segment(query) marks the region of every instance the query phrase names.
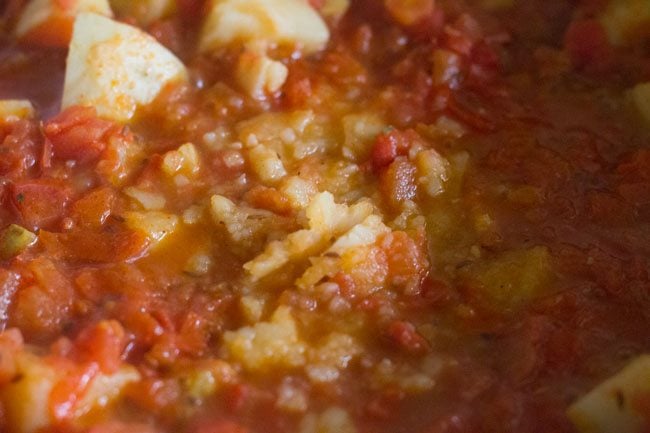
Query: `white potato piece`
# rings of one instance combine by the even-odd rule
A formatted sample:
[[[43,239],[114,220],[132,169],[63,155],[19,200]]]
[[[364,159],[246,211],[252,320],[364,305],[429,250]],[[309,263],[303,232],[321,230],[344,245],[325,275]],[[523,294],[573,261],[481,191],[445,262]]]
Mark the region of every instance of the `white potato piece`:
[[[187,72],[183,64],[170,52],[149,35],[134,27],[91,13],[80,13],[76,19],[67,62],[62,104],[63,108],[73,105],[95,106],[100,116],[120,121],[126,121],[132,118],[138,106],[145,105],[153,101],[165,85],[187,79]]]
[[[31,354],[22,352],[16,355],[16,364],[19,380],[15,380],[3,387],[0,393],[6,425],[10,430],[19,433],[31,433],[53,422],[49,407],[49,396],[58,378],[55,369],[48,365],[39,358]]]
[[[223,46],[238,42],[266,41],[282,45],[298,45],[306,54],[321,50],[329,40],[329,30],[320,16],[305,0],[214,0],[204,24],[200,38],[200,51],[208,51]]]
[[[608,7],[600,17],[600,21],[605,28],[610,42],[614,45],[627,45],[636,43],[646,38],[650,38],[650,1],[646,0],[610,0]]]
[[[255,99],[263,99],[267,93],[273,93],[279,90],[286,81],[288,74],[288,68],[281,62],[271,59],[263,51],[255,50],[247,50],[239,58],[235,76],[239,84],[248,95]]]
[[[569,417],[581,433],[640,433],[648,430],[648,418],[643,419],[639,408],[635,406],[634,401],[644,395],[650,395],[650,354],[646,354],[635,359],[622,370],[599,385],[572,405],[567,412]]]
[[[273,314],[269,322],[258,322],[254,326],[244,327],[234,331],[229,331],[224,334],[224,344],[231,357],[241,363],[246,370],[253,372],[266,372],[276,368],[300,366],[304,364],[307,347],[298,334],[296,322],[291,313],[291,309],[286,306],[280,306]]]
[[[68,43],[74,17],[81,12],[90,12],[111,17],[113,13],[107,0],[71,0],[63,2],[59,0],[33,0],[26,5],[19,18],[14,29],[15,36],[20,39],[27,39],[50,45],[59,45],[64,46]]]
[[[112,374],[98,374],[89,385],[87,390],[81,399],[76,402],[74,413],[75,418],[80,419],[94,411],[101,409],[109,405],[119,397],[125,387],[130,383],[139,381],[141,377],[137,369],[130,365],[124,365]]]
[[[362,221],[372,213],[374,207],[366,202],[359,202],[350,206],[335,203],[333,195],[328,192],[322,192],[314,196],[305,211],[308,222],[308,228],[290,233],[285,239],[271,242],[267,244],[264,251],[255,258],[244,264],[244,268],[254,281],[259,280],[276,271],[291,261],[303,259],[323,251],[330,246],[332,240],[340,236]]]
[[[7,99],[5,100],[0,100],[0,122],[10,122],[22,119],[28,119],[33,117],[35,112],[33,105],[29,100],[15,99]]]
[[[141,212],[135,211],[126,212],[123,216],[126,222],[127,226],[133,230],[139,231],[145,234],[152,244],[152,248],[154,247],[170,234],[175,231],[179,224],[179,217],[176,215],[158,211],[145,211]]]

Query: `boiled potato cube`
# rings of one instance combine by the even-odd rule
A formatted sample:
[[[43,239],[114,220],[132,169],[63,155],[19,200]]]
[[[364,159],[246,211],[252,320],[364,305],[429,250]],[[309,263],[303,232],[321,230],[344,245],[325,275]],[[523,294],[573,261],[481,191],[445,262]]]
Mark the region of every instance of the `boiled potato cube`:
[[[256,99],[263,99],[267,93],[273,93],[279,90],[285,82],[288,75],[288,69],[283,63],[271,59],[263,52],[256,50],[247,50],[240,56],[237,67],[235,76],[239,84],[248,95]]]
[[[14,33],[17,38],[45,45],[66,46],[70,40],[74,18],[78,14],[82,12],[90,12],[107,16],[113,16],[108,0],[69,0],[64,2],[59,0],[31,0],[23,10],[14,29]]]
[[[67,62],[62,104],[64,108],[74,105],[93,105],[101,116],[119,121],[128,121],[134,114],[137,107],[152,102],[165,85],[186,79],[187,73],[183,64],[170,52],[152,37],[137,28],[111,20],[96,14],[82,13],[76,19]]]
[[[214,0],[202,30],[200,38],[200,51],[209,51],[215,48],[237,42],[243,43],[262,40],[283,45],[298,45],[307,53],[318,51],[324,47],[329,38],[329,32],[324,22],[317,12],[304,0]]]
[[[145,234],[153,246],[157,244],[176,229],[179,223],[179,219],[176,215],[158,211],[133,211],[127,212],[123,215],[126,222],[127,226],[133,230],[139,231]]]
[[[53,421],[49,406],[49,396],[58,378],[56,370],[37,357],[27,353],[20,353],[16,356],[17,374],[16,379],[2,388],[0,392],[0,399],[3,404],[3,413],[6,424],[10,431],[18,433],[32,433],[49,424]]]
[[[645,38],[650,37],[650,1],[646,0],[611,0],[605,12],[601,15],[600,20],[605,28],[611,43],[615,45],[627,45],[636,43]]]
[[[622,370],[599,385],[572,405],[567,412],[569,417],[581,433],[639,433],[647,431],[649,421],[648,414],[644,414],[640,404],[636,406],[635,401],[650,397],[650,355],[646,354],[635,359]]]
[[[0,122],[10,122],[15,120],[31,118],[34,116],[34,108],[29,100],[12,100],[9,99],[5,100],[0,100]]]

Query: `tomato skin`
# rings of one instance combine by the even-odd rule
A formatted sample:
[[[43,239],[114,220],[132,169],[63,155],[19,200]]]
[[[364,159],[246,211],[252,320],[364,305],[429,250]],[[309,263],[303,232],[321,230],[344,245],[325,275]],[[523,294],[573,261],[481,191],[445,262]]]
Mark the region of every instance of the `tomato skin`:
[[[11,203],[18,212],[26,227],[33,230],[44,228],[51,227],[64,216],[71,194],[67,187],[55,180],[41,179],[36,180],[28,180],[12,184],[9,190]]]
[[[109,374],[116,372],[121,364],[121,357],[126,345],[126,337],[125,332],[120,323],[114,320],[109,320],[100,322],[93,326],[83,329],[77,337],[75,341],[75,347],[77,351],[77,355],[83,362],[94,362],[98,364],[102,372]]]
[[[56,17],[51,17],[45,22],[30,31],[23,37],[23,41],[29,44],[39,45],[49,47],[65,47],[70,41],[72,35],[73,25],[73,18],[66,16],[58,16]]]
[[[386,237],[384,240],[386,246],[384,247],[388,260],[389,278],[392,284],[399,287],[419,286],[427,271],[428,265],[427,255],[422,245],[412,238],[405,232],[394,232]]]
[[[112,133],[117,133],[119,128],[115,123],[97,117],[96,109],[92,107],[86,107],[72,106],[47,122],[43,129],[46,136],[52,143],[54,157],[65,160],[74,160],[80,163],[86,163],[97,159],[105,148],[107,140]]]
[[[18,289],[13,301],[13,307],[10,312],[9,324],[20,329],[27,339],[46,339],[60,332],[65,322],[70,316],[70,311],[74,296],[72,286],[65,276],[50,260],[43,258],[35,258],[22,272],[25,286]]]
[[[0,175],[5,176],[11,179],[17,179],[29,173],[31,169],[36,168],[42,149],[42,138],[40,134],[38,125],[34,122],[29,120],[21,120],[7,125],[0,126],[0,171]],[[41,154],[45,155],[45,151]]]
[[[391,131],[377,136],[371,152],[371,160],[373,171],[378,172],[387,167],[399,156],[405,156],[415,140],[420,139],[415,131],[409,130],[404,132],[396,130]]]
[[[143,255],[148,245],[148,240],[144,234],[128,230],[120,230],[113,232],[106,230],[102,232],[98,232],[87,230],[78,230],[68,233],[61,233],[41,232],[40,239],[49,251],[68,260],[79,262],[110,263],[116,261],[120,262],[133,260]]]
[[[395,210],[399,210],[402,203],[415,197],[417,192],[416,179],[416,167],[404,157],[398,157],[381,173],[379,189],[387,203]]]
[[[50,412],[52,417],[59,421],[70,419],[74,416],[75,403],[82,397],[92,382],[99,372],[99,366],[95,363],[89,363],[79,367],[75,366],[70,368],[54,386],[50,394]]]
[[[94,190],[75,202],[71,207],[71,215],[80,226],[90,228],[99,228],[104,224],[112,212],[116,201],[116,194],[113,189],[107,187]]]

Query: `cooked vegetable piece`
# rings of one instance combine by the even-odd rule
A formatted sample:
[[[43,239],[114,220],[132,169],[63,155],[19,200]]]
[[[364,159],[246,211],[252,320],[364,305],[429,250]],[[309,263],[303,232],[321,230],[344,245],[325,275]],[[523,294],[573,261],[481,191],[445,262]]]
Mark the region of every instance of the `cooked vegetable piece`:
[[[254,372],[265,372],[277,368],[297,367],[304,364],[306,347],[305,343],[300,339],[295,320],[292,316],[290,308],[285,306],[277,309],[273,314],[269,322],[259,322],[251,327],[245,327],[224,333],[224,343],[230,355],[248,370]]]
[[[650,425],[650,414],[643,410],[642,399],[648,400],[650,396],[650,355],[646,354],[633,360],[619,372],[599,385],[572,405],[567,412],[569,417],[581,433],[645,433]]]
[[[535,247],[530,249],[507,251],[490,260],[483,260],[475,265],[471,265],[467,271],[466,276],[480,285],[478,292],[500,307],[515,308],[543,294],[551,279],[552,271],[549,251],[544,247]]]
[[[0,122],[9,122],[21,119],[26,119],[34,117],[34,108],[32,104],[29,100],[19,100],[8,99],[4,100],[0,100]]]
[[[183,64],[170,52],[152,37],[136,28],[93,13],[82,13],[76,19],[68,57],[62,102],[64,108],[74,105],[85,105],[94,106],[100,116],[121,121],[126,121],[132,118],[138,106],[150,103],[166,85],[186,79],[187,73]]]
[[[107,0],[32,0],[24,9],[16,25],[14,32],[19,39],[38,44],[65,47],[69,42],[71,37],[74,19],[76,15],[82,12],[89,12],[112,17],[112,12]]]
[[[0,232],[0,259],[6,260],[19,254],[27,248],[35,243],[37,239],[36,235],[28,230],[16,224],[12,224]]]
[[[0,392],[0,398],[2,402],[7,425],[12,432],[21,433],[31,433],[53,422],[50,412],[50,395],[58,377],[57,370],[53,367],[46,364],[39,358],[26,352],[21,352],[15,355],[16,367],[16,376],[11,382],[3,387]]]
[[[607,32],[610,42],[615,45],[628,45],[637,42],[642,39],[650,37],[650,3],[646,0],[610,0],[607,8],[600,18],[601,21]]]
[[[123,365],[118,370],[111,374],[106,374],[100,373],[92,380],[82,398],[77,401],[74,407],[74,417],[83,423],[83,417],[87,416],[90,418],[94,411],[97,411],[108,406],[121,396],[123,389],[129,384],[140,380],[141,376],[139,372],[131,365]]]
[[[133,211],[128,212],[123,215],[126,221],[126,225],[131,229],[142,232],[148,238],[152,245],[157,244],[176,229],[180,218],[176,215],[158,211],[147,211],[141,212]]]
[[[239,84],[246,92],[250,96],[256,99],[263,99],[266,93],[272,93],[278,91],[282,86],[286,80],[288,73],[288,69],[283,63],[269,58],[263,50],[255,49],[249,49],[242,54],[239,59],[236,71],[236,77]]]
[[[282,45],[296,45],[306,53],[310,53],[323,49],[329,38],[329,31],[322,19],[314,9],[305,0],[215,0],[212,4],[203,27],[200,39],[200,51],[207,51],[236,42],[266,41]]]

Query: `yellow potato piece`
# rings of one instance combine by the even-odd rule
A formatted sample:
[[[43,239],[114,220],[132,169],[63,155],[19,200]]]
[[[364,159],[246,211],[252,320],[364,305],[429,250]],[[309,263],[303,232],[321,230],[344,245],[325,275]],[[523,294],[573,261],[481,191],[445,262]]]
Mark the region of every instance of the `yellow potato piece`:
[[[56,45],[64,45],[69,38],[69,24],[77,14],[84,12],[90,12],[111,17],[113,15],[108,0],[74,0],[63,2],[55,0],[33,0],[24,7],[14,29],[15,36],[20,39],[28,37],[35,32],[39,32],[46,39],[50,39],[49,44]],[[40,43],[49,43],[45,39]]]
[[[204,24],[200,38],[200,51],[209,51],[215,48],[238,42],[244,43],[254,41],[263,40],[281,45],[297,45],[306,53],[318,51],[325,46],[329,38],[329,31],[319,14],[310,6],[306,0],[216,0],[212,3],[210,11]]]
[[[586,395],[581,398],[570,407],[567,413],[569,417],[581,433],[639,433],[647,431],[647,422],[643,420],[642,415],[634,404],[634,399],[644,395],[650,395],[650,353],[634,359],[621,371],[603,382]]]
[[[67,62],[62,105],[64,108],[74,105],[95,106],[100,116],[120,121],[126,121],[132,118],[138,106],[145,105],[153,101],[165,85],[186,79],[187,73],[183,64],[170,52],[149,35],[134,27],[114,21],[96,14],[82,13],[76,19]]]

